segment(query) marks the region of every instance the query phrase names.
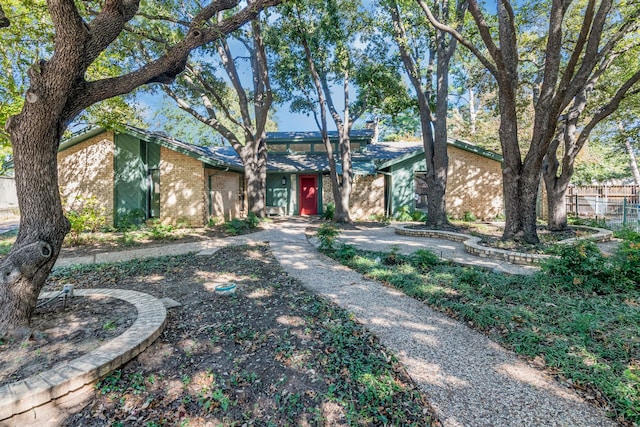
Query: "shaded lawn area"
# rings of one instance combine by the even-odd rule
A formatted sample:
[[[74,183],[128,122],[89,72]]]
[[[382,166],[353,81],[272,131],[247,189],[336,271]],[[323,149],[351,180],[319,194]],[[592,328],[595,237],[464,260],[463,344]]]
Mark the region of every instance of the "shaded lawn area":
[[[386,351],[372,335],[347,312],[310,293],[282,270],[266,245],[224,248],[212,256],[200,257],[190,254],[105,265],[55,269],[45,290],[59,289],[63,283],[73,283],[76,288],[113,287],[138,290],[160,298],[169,297],[181,303],[180,307],[169,309],[167,328],[151,347],[98,384],[94,398],[83,411],[67,418],[65,426],[113,426],[130,425],[153,426],[252,425],[269,426],[292,425],[438,425],[426,401],[395,357]],[[237,284],[236,294],[229,296],[215,295],[214,285],[230,282]]]
[[[458,267],[440,263],[435,255],[427,251],[419,251],[411,256],[402,256],[396,252],[382,253],[362,251],[346,245],[327,253],[344,264],[371,278],[392,286],[485,333],[494,340],[531,360],[532,364],[548,370],[562,383],[576,389],[585,399],[602,407],[615,419],[625,425],[637,425],[640,421],[640,285],[627,282],[625,287],[615,283],[604,287],[605,291],[594,286],[590,278],[576,276],[568,281],[543,272],[530,277],[507,276],[467,267]]]

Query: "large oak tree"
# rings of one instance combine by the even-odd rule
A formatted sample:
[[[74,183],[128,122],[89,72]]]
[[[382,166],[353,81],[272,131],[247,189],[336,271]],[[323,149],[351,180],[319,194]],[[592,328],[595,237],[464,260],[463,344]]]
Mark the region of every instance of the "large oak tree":
[[[492,27],[486,18],[488,11],[476,0],[469,0],[469,10],[482,40],[482,44],[475,44],[458,31],[438,21],[429,8],[424,8],[431,23],[437,28],[452,34],[479,59],[496,80],[498,88],[500,119],[499,135],[503,156],[503,188],[505,200],[506,225],[503,238],[535,243],[539,241],[536,229],[536,207],[544,160],[557,134],[558,124],[597,73],[602,60],[601,53],[616,37],[617,31],[611,31],[612,26],[625,27],[625,20],[635,14],[618,15],[619,2],[608,0],[579,2],[571,0],[551,0],[529,8],[522,4],[529,16],[518,15],[510,0],[497,0],[497,25]],[[529,77],[534,108],[534,118],[532,132],[526,153],[518,136],[518,102],[523,76]],[[532,47],[519,42],[520,35],[535,25],[539,39],[536,55],[527,55],[524,47]],[[566,38],[568,16],[581,17],[576,39]],[[546,27],[541,27],[537,22],[547,22]]]
[[[445,196],[448,172],[447,123],[449,96],[449,73],[450,63],[456,48],[457,40],[443,30],[428,31],[426,23],[421,26],[414,21],[419,18],[409,3],[395,0],[389,0],[382,3],[391,17],[393,25],[393,37],[396,42],[402,62],[412,85],[418,102],[421,130],[427,168],[426,172],[427,196],[427,225],[438,229],[448,225]],[[440,0],[433,2],[436,17],[439,21],[460,26],[466,10],[466,1],[462,0],[453,5],[447,0]]]
[[[197,47],[215,41],[256,17],[264,7],[279,3],[279,0],[254,0],[237,12],[229,13],[225,19],[210,25],[210,20],[217,17],[220,12],[237,7],[237,0],[219,0],[206,3],[189,21],[188,31],[161,55],[130,72],[116,77],[94,80],[87,79],[87,73],[92,65],[114,42],[131,22],[139,8],[139,0],[107,0],[94,4],[95,8],[86,8],[86,4],[70,0],[48,0],[46,4],[55,35],[52,52],[49,58],[38,61],[28,71],[29,85],[22,110],[7,121],[6,129],[9,134],[14,153],[15,175],[21,216],[19,232],[14,246],[0,264],[0,335],[18,332],[27,328],[40,291],[58,256],[63,240],[69,229],[69,221],[64,217],[58,187],[57,150],[64,132],[70,122],[87,108],[101,101],[130,92],[142,85],[153,83],[170,83],[184,69],[190,52]],[[11,10],[2,11],[11,25]]]

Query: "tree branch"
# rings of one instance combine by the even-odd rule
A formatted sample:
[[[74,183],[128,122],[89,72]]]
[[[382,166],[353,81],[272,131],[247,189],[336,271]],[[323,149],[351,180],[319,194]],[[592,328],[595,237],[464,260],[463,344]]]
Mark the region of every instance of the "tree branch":
[[[2,5],[0,5],[0,28],[10,27],[10,21],[8,17],[6,15],[2,7]]]
[[[457,30],[439,22],[432,13],[428,5],[422,0],[417,0],[418,3],[423,10],[429,21],[436,29],[450,34],[458,40],[458,42],[470,50],[487,69],[490,73],[496,77],[498,77],[498,69],[495,63],[485,56],[469,41],[462,36]],[[481,32],[486,31],[490,39],[490,35],[486,22],[482,16],[481,12],[477,9],[478,14],[479,21],[476,22]],[[490,43],[496,53],[499,51],[491,39]],[[474,3],[477,8],[477,3],[473,0],[469,1],[469,9],[471,12],[471,4]],[[490,54],[492,49],[489,48]]]
[[[171,83],[178,74],[184,70],[190,51],[205,44],[212,42],[237,29],[245,23],[255,18],[264,7],[277,4],[283,0],[257,0],[232,16],[218,23],[211,28],[204,30],[192,26],[185,38],[172,47],[161,57],[130,73],[118,77],[99,80],[92,82],[83,82],[77,85],[64,113],[65,120],[71,120],[84,109],[100,101],[116,96],[128,93],[142,85],[155,82],[164,83]],[[218,8],[228,2],[215,2]],[[202,18],[203,11],[198,17]]]

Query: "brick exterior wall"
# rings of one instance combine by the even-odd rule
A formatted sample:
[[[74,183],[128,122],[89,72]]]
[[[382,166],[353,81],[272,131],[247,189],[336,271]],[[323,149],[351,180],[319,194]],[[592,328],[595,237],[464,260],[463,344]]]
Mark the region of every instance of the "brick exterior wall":
[[[211,179],[210,199],[206,199],[208,204],[211,199],[211,217],[218,218],[223,218],[227,221],[241,216],[240,181],[240,174],[229,172],[223,172],[216,170],[205,170],[205,192],[209,192],[209,179]]]
[[[59,186],[64,208],[68,210],[78,210],[83,206],[83,199],[95,197],[100,207],[104,209],[108,224],[113,224],[114,194],[114,136],[112,132],[107,132],[84,141],[57,154]]]
[[[374,176],[370,175],[365,176],[357,175],[354,178],[352,192],[350,199],[350,214],[353,220],[367,220],[374,215],[383,215],[385,211],[384,202],[384,175],[378,175]],[[323,175],[322,195],[324,206],[328,203],[333,203],[334,199],[332,193],[330,176]]]
[[[457,218],[463,217],[465,212],[471,212],[478,218],[484,220],[491,220],[504,213],[501,164],[497,161],[449,145],[448,151],[449,159],[449,168],[446,195],[447,210],[450,215]]]
[[[160,163],[160,219],[162,223],[173,224],[179,223],[193,227],[199,227],[204,226],[208,212],[206,208],[206,190],[203,185],[204,180],[204,170],[202,162],[177,152],[161,146]]]

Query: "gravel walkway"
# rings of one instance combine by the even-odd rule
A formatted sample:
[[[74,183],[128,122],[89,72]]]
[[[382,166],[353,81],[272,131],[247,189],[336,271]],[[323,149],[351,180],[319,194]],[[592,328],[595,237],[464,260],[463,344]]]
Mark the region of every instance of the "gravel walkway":
[[[586,403],[569,389],[562,386],[542,372],[529,366],[512,353],[464,325],[430,309],[425,305],[401,293],[368,280],[317,252],[304,237],[305,221],[291,221],[276,224],[272,230],[255,235],[256,240],[268,240],[275,255],[286,271],[303,282],[308,288],[352,312],[391,350],[396,353],[412,377],[425,393],[445,426],[612,426],[617,425],[596,408]],[[430,244],[422,238],[419,245],[404,238],[382,234],[382,239],[358,237],[365,246],[394,244],[421,247]],[[374,229],[368,231],[373,235],[377,233]]]

